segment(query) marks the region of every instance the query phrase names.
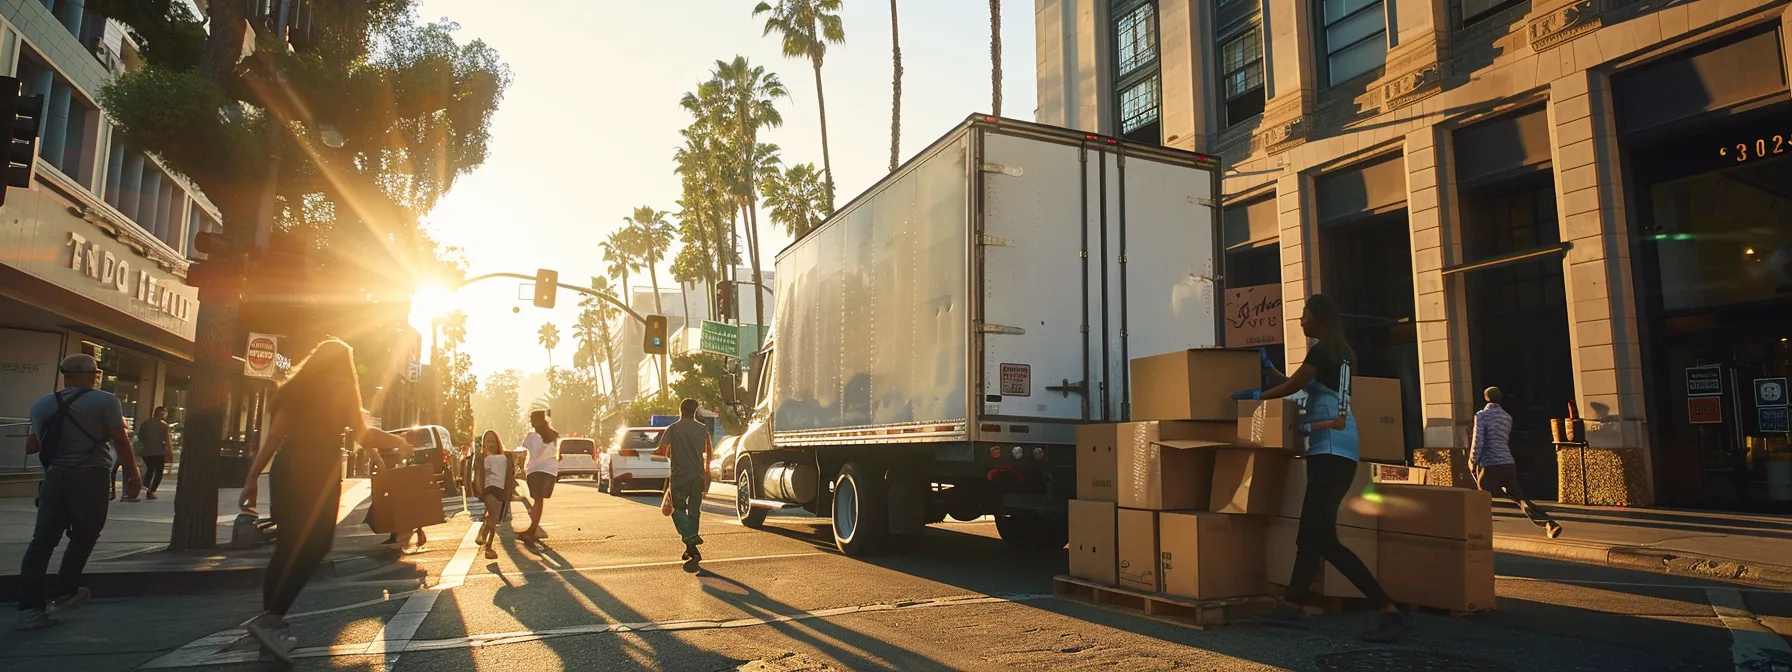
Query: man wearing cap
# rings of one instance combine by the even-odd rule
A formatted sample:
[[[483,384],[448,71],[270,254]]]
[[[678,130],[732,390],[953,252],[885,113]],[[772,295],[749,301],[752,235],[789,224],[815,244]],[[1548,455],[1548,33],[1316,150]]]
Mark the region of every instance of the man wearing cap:
[[[93,356],[78,354],[65,357],[60,365],[64,389],[40,398],[29,410],[31,429],[26,446],[27,454],[37,454],[45,470],[39,493],[36,526],[20,570],[18,600],[20,615],[17,629],[26,630],[56,625],[55,615],[81,607],[90,597],[89,589],[80,586],[81,574],[106,521],[112,467],[116,462],[124,465],[127,496],[135,497],[140,489],[140,474],[134,459],[120,401],[115,395],[96,389],[103,374]],[[62,559],[54,593],[46,593],[45,576],[50,558],[65,532],[71,541]]]

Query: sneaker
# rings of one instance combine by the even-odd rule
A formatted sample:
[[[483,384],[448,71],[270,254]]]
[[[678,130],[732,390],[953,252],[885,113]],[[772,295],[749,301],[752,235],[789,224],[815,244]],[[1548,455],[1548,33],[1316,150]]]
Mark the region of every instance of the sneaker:
[[[65,596],[51,599],[48,603],[46,610],[49,614],[54,615],[71,611],[78,609],[91,599],[91,590],[85,587],[79,587],[75,593]]]
[[[1395,643],[1415,628],[1412,616],[1403,612],[1383,612],[1380,616],[1379,624],[1375,629],[1361,635],[1360,639],[1366,642],[1390,644]]]
[[[1555,539],[1560,537],[1563,531],[1563,528],[1558,522],[1550,521],[1545,528],[1546,536],[1551,539]]]
[[[1261,623],[1273,626],[1304,630],[1310,628],[1307,613],[1286,605],[1278,605],[1269,611],[1252,614],[1253,619]]]
[[[261,645],[263,649],[285,664],[291,665],[294,661],[291,654],[297,643],[296,637],[291,634],[290,626],[286,624],[270,627],[258,623],[252,622],[245,626],[245,630]]]
[[[150,492],[145,495],[148,500],[156,500],[159,498],[155,492]]]
[[[57,625],[61,622],[54,618],[44,610],[24,610],[19,612],[19,619],[15,627],[21,631],[42,629]]]
[[[129,502],[134,503],[142,501],[138,496],[132,495],[127,495],[118,501],[125,502]]]

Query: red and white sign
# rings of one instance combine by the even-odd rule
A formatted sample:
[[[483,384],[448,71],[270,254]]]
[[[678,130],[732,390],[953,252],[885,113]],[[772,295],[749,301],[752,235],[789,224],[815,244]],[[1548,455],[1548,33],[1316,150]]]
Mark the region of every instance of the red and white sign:
[[[1003,396],[1027,397],[1031,395],[1031,382],[1030,365],[1009,363],[1001,363],[1000,368],[1001,392]]]
[[[276,376],[276,362],[278,351],[278,336],[250,332],[245,352],[243,376],[272,379]]]
[[[1687,401],[1689,424],[1718,424],[1723,422],[1722,403],[1723,397],[1708,396],[1706,397],[1690,397]]]

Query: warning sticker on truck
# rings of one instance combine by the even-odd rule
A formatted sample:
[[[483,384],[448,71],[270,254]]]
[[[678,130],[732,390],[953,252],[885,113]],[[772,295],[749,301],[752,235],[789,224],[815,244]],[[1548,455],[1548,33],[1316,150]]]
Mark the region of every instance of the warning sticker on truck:
[[[1000,365],[1001,393],[1005,396],[1027,397],[1031,395],[1031,380],[1030,365],[1004,363]]]

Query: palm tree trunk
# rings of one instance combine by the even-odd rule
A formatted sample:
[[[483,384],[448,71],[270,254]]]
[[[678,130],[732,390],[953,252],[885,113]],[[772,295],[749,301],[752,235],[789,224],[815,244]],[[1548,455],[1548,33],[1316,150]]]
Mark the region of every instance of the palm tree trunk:
[[[1001,11],[1000,0],[990,0],[991,28],[992,88],[992,114],[999,117],[1002,113],[1002,90],[1003,82],[1001,43]]]
[[[820,58],[813,58],[812,61],[817,89],[817,98],[821,131],[821,135],[828,210],[830,215],[834,209],[834,183],[831,167],[826,117],[825,102],[821,72],[822,62]],[[755,274],[757,275],[757,259],[754,260]]]
[[[903,68],[899,34],[897,0],[891,0],[890,5],[892,21],[893,93],[892,98],[891,151],[889,169],[892,173],[898,168],[900,159],[901,111],[901,103]]]
[[[748,208],[751,235],[748,240],[748,252],[750,256],[754,287],[750,290],[754,299],[755,307],[755,323],[763,332],[764,318],[763,293],[763,280],[757,236],[757,208]],[[755,347],[759,344],[754,342]]]

